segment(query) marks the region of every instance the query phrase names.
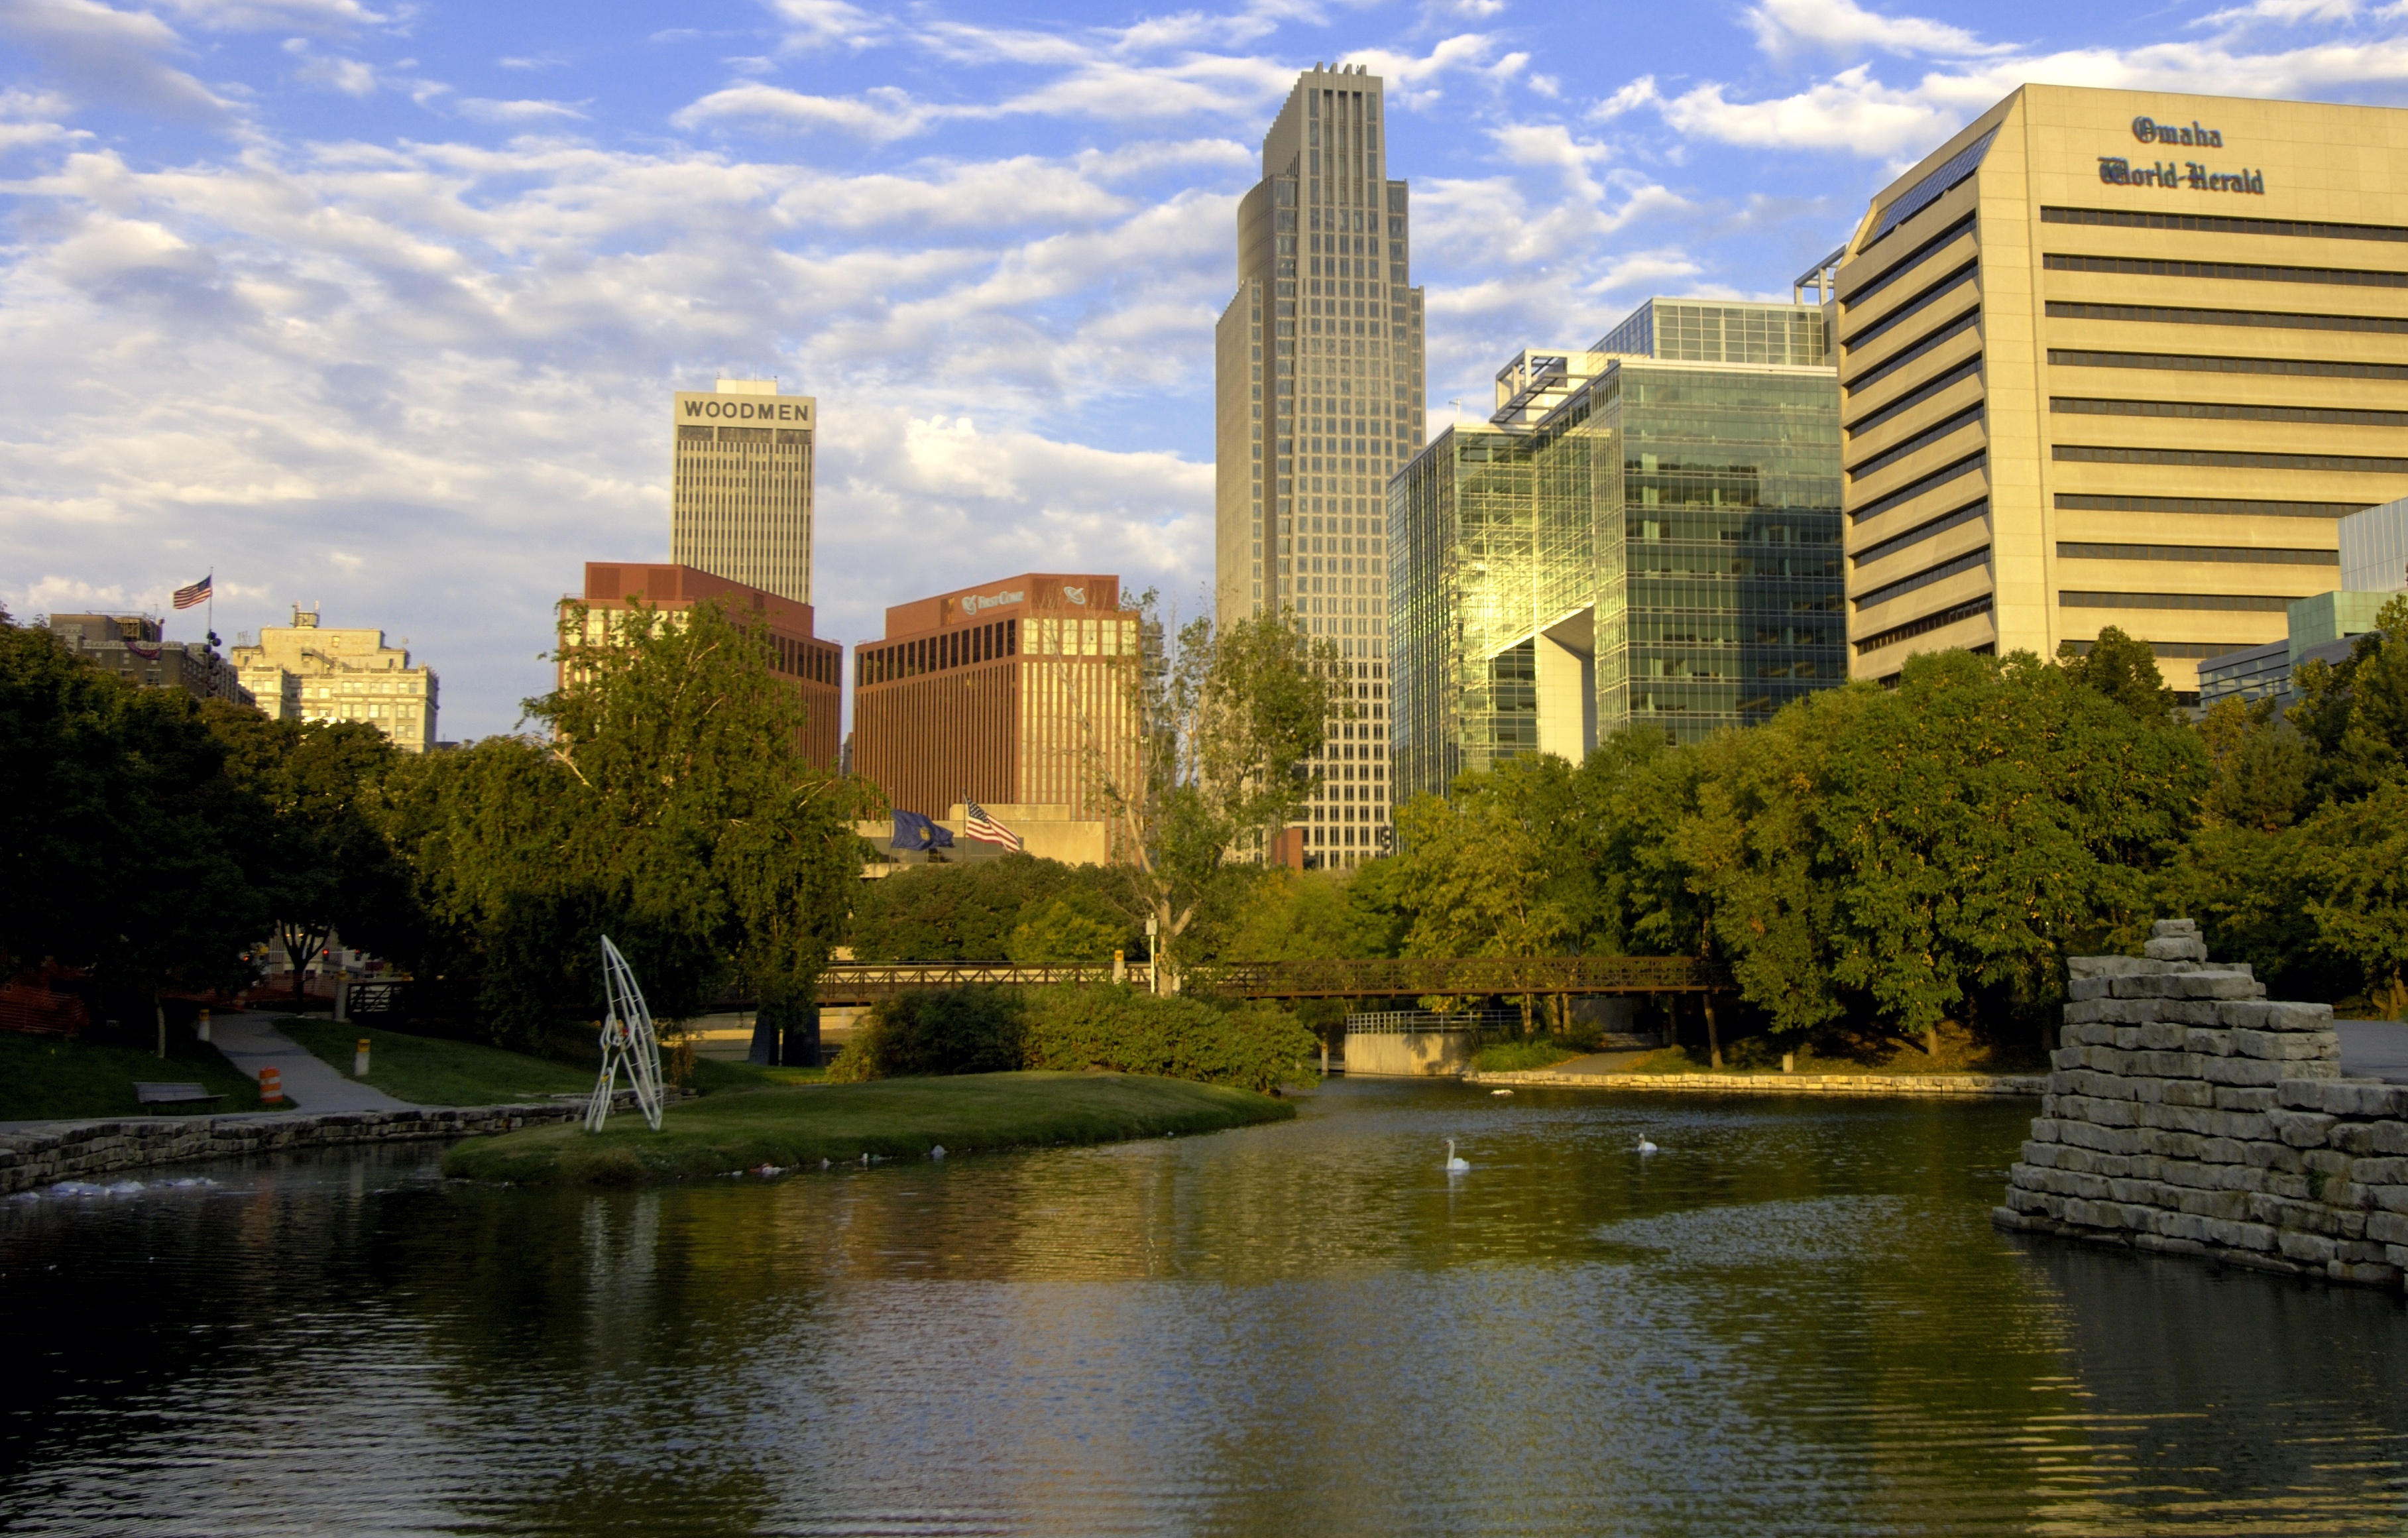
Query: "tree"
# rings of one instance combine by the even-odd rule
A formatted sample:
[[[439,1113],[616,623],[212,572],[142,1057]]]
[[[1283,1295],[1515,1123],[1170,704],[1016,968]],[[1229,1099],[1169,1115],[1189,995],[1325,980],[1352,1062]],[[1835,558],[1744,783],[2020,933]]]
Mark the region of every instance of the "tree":
[[[2296,852],[2310,897],[2304,906],[2323,945],[2358,968],[2367,994],[2395,1019],[2408,1011],[2408,783],[2394,781],[2381,784],[2365,798],[2326,805],[2305,826]]]
[[[1074,886],[1033,910],[1014,927],[1007,946],[1007,957],[1016,965],[1032,966],[1104,963],[1110,960],[1115,949],[1122,949],[1126,924],[1091,894]]]
[[[294,967],[293,992],[301,997],[308,960],[337,931],[350,943],[385,954],[407,931],[408,884],[374,815],[377,790],[399,753],[377,727],[364,723],[299,723],[275,719],[224,700],[203,706],[204,720],[227,752],[227,772],[253,798],[262,816],[254,836],[254,879]]]
[[[1108,916],[1116,926],[1116,938],[1102,950],[1131,949],[1141,933],[1114,910],[1109,894],[1117,888],[1111,872],[1013,852],[998,858],[903,868],[881,880],[863,884],[855,899],[848,941],[856,959],[865,962],[1007,960],[1017,927],[1057,898],[1068,898],[1091,916]]]
[[[2071,640],[2061,642],[2057,653],[2058,665],[2071,682],[2106,697],[2137,719],[2155,725],[2172,725],[2175,704],[2173,692],[2165,686],[2152,649],[2145,641],[2134,640],[2117,626],[2104,626],[2086,652]]]
[[[1113,854],[1125,872],[1128,903],[1136,915],[1152,921],[1158,970],[1168,991],[1177,991],[1186,953],[1182,941],[1233,857],[1260,856],[1268,839],[1304,807],[1317,783],[1303,764],[1324,742],[1326,722],[1353,707],[1343,702],[1336,644],[1312,640],[1287,616],[1273,614],[1240,620],[1217,634],[1210,618],[1198,618],[1178,630],[1175,646],[1165,655],[1154,593],[1143,596],[1145,650],[1122,674],[1140,723],[1140,751],[1132,769],[1096,760],[1092,767],[1112,829]]]

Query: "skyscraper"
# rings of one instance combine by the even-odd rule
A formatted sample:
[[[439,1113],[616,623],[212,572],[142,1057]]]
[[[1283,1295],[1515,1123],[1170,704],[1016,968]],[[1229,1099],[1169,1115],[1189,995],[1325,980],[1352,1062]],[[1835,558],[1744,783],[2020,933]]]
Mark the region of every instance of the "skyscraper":
[[[779,396],[775,381],[720,379],[711,393],[678,392],[673,398],[674,438],[671,561],[802,604],[810,604],[816,403],[812,396]]]
[[[1422,442],[1425,382],[1423,292],[1411,286],[1409,184],[1386,177],[1383,81],[1358,66],[1318,66],[1301,76],[1264,139],[1262,178],[1239,205],[1237,292],[1216,327],[1216,607],[1219,622],[1288,611],[1314,636],[1333,640],[1346,661],[1361,719],[1336,724],[1321,767],[1328,792],[1312,815],[1326,820],[1361,785],[1361,804],[1385,823],[1386,726],[1372,719],[1386,691],[1385,482]],[[1377,843],[1368,826],[1354,849],[1367,855]]]

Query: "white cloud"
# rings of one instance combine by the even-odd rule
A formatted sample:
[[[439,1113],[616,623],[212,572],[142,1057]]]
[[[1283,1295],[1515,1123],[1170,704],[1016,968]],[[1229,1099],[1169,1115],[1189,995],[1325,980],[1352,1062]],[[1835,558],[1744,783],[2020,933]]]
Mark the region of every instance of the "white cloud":
[[[482,98],[461,98],[456,107],[463,115],[479,122],[508,124],[584,120],[587,116],[583,103],[570,104],[546,100],[500,100]]]
[[[394,14],[374,12],[353,0],[164,0],[167,7],[192,24],[221,30],[293,30],[343,32],[388,24],[395,20]]]
[[[1862,8],[1851,0],[1761,0],[1745,13],[1760,50],[1779,60],[1811,50],[1853,58],[1869,50],[1896,54],[1966,58],[2010,52],[2010,46],[1987,43],[1965,29],[1918,17],[1889,17]]]
[[[671,122],[688,131],[720,121],[744,118],[801,128],[833,128],[875,142],[911,137],[927,131],[945,114],[935,108],[913,104],[900,89],[882,88],[868,93],[869,99],[826,97],[763,84],[734,85],[702,97],[671,116]]]
[[[115,9],[95,0],[0,0],[0,36],[11,38],[52,71],[63,90],[79,99],[134,108],[158,116],[215,123],[230,117],[230,104],[189,74],[165,62],[167,57],[185,51],[184,40],[164,22],[148,13]]]

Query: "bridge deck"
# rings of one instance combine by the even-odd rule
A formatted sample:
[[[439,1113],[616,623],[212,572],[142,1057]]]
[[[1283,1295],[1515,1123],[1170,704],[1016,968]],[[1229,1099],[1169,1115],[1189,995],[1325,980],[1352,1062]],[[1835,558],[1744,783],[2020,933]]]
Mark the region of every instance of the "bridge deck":
[[[1264,999],[1470,997],[1537,995],[1642,994],[1727,990],[1729,978],[1690,957],[1574,956],[1570,957],[1395,958],[1221,964],[1189,970],[1184,984],[1190,993]],[[822,1004],[867,1004],[910,991],[980,984],[1006,985],[1111,982],[1110,966],[1019,967],[1010,964],[961,962],[927,964],[837,964],[822,972],[816,995]]]

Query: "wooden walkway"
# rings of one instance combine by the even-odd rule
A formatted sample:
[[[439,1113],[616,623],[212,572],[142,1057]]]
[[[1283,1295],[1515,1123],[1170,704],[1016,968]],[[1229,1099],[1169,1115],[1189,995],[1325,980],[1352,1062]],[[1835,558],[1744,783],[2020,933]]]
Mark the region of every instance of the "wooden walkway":
[[[1729,990],[1730,978],[1689,957],[1572,956],[1569,957],[1393,958],[1221,964],[1193,968],[1184,974],[1185,992],[1265,999],[1474,997],[1683,993]],[[822,1005],[868,1004],[906,992],[974,985],[1025,985],[1112,981],[1110,966],[1017,967],[1007,963],[832,964],[820,976],[815,997]],[[1141,968],[1130,968],[1131,979],[1142,977]]]

